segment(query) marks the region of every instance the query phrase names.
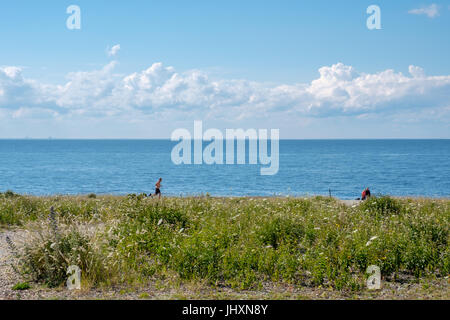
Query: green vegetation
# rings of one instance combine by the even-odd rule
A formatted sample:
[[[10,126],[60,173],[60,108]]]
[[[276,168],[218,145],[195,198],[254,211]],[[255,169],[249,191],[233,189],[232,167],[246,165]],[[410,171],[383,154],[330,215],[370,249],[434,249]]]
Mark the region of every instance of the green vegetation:
[[[17,267],[28,278],[54,287],[65,284],[67,267],[73,264],[81,267],[83,283],[96,287],[115,284],[138,285],[150,280],[188,282],[203,281],[212,286],[226,286],[242,289],[257,289],[264,283],[282,283],[298,286],[325,286],[340,290],[363,291],[368,274],[364,273],[369,265],[379,265],[384,280],[394,281],[400,278],[446,277],[450,272],[449,225],[450,217],[450,200],[425,199],[397,199],[388,197],[372,198],[358,206],[347,206],[335,199],[319,197],[306,199],[294,198],[222,198],[204,197],[151,199],[138,194],[122,197],[102,196],[90,197],[30,197],[1,195],[0,200],[0,224],[23,226],[31,231],[29,239],[18,245],[20,261]],[[54,217],[49,214],[52,205],[57,213]]]
[[[24,283],[19,283],[15,284],[12,288],[12,290],[19,291],[27,290],[31,288],[31,286],[26,282],[22,282]]]

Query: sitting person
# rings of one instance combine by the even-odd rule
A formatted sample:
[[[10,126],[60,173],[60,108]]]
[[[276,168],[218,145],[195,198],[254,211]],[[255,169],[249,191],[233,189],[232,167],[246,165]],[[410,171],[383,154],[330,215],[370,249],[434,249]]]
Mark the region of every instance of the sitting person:
[[[361,200],[365,200],[371,196],[371,194],[369,189],[367,186],[367,188],[363,190],[361,198]]]

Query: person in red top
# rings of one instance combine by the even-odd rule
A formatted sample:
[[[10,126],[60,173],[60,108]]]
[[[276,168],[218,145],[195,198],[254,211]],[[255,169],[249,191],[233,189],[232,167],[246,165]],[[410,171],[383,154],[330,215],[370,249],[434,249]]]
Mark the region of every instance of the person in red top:
[[[370,195],[370,191],[368,187],[367,188],[363,190],[361,197],[361,200],[365,200],[370,197],[371,193]]]

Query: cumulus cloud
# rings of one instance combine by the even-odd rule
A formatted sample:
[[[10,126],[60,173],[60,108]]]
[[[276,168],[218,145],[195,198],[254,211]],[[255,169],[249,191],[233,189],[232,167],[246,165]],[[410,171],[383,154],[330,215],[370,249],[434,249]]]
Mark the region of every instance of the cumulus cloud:
[[[120,44],[116,44],[118,45],[115,45],[111,48],[107,50],[108,57],[109,56],[114,56],[119,52],[121,48]]]
[[[283,115],[291,118],[312,117],[357,116],[367,114],[385,114],[408,113],[431,110],[437,115],[441,110],[448,110],[450,103],[450,75],[428,76],[423,69],[417,66],[409,66],[409,75],[389,69],[376,73],[362,73],[347,65],[340,63],[320,68],[318,78],[308,83],[272,85],[244,80],[211,79],[207,73],[197,70],[180,73],[173,68],[156,62],[144,70],[126,75],[116,74],[114,70],[117,62],[113,61],[99,70],[68,73],[66,82],[58,85],[51,85],[24,78],[20,68],[8,67],[0,69],[0,109],[9,110],[14,117],[36,116],[36,112],[49,116],[83,116],[92,117],[158,115],[181,119],[197,118],[208,119],[238,119],[277,116]],[[441,113],[448,116],[448,111]]]
[[[438,5],[433,3],[431,5],[419,8],[413,9],[407,12],[411,14],[421,15],[425,15],[429,17],[429,18],[433,18],[439,16],[439,7]]]
[[[24,105],[33,106],[39,106],[43,104],[52,105],[52,98],[49,92],[50,86],[42,84],[30,79],[25,79],[22,74],[22,68],[11,66],[0,68],[0,108],[17,109]]]

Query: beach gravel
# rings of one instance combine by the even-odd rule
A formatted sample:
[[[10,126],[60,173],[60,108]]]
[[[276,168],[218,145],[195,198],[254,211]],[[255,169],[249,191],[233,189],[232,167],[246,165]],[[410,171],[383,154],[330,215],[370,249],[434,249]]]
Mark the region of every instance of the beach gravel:
[[[6,241],[6,237],[8,237],[14,242],[17,236],[17,233],[13,231],[4,231],[0,233],[0,299],[16,299],[16,293],[11,289],[14,285],[20,278],[13,269],[11,265],[14,261],[13,260],[14,258],[12,253],[7,242]]]

